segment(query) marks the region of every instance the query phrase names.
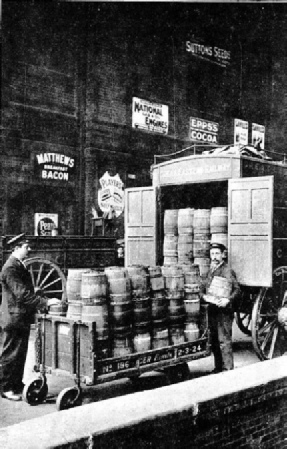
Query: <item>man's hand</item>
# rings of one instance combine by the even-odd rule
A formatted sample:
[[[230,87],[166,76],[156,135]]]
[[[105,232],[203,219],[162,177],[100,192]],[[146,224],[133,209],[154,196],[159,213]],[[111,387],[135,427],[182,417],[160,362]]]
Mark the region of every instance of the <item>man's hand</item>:
[[[56,306],[61,304],[61,300],[56,298],[51,298],[47,300],[47,305],[48,307],[56,305],[54,306]]]
[[[219,307],[225,308],[229,303],[230,302],[228,298],[219,298],[218,301],[217,306],[218,304],[218,308]]]

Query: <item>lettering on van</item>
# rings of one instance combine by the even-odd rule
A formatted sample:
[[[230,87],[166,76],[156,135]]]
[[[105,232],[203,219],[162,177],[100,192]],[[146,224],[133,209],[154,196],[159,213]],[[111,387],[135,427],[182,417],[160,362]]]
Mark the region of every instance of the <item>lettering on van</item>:
[[[36,154],[36,167],[37,171],[42,179],[49,180],[69,181],[72,173],[73,173],[75,165],[75,159],[69,156],[58,153],[54,153],[46,152],[44,153]]]
[[[219,125],[218,123],[206,120],[200,118],[190,117],[189,128],[189,139],[193,141],[200,142],[215,144],[219,143],[218,142],[218,135]]]

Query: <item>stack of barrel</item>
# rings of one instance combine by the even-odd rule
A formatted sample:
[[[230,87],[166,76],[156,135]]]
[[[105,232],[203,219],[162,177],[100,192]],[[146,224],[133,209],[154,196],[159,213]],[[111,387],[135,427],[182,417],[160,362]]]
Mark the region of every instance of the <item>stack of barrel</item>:
[[[193,258],[193,225],[194,209],[187,208],[185,209],[179,209],[178,212],[178,264],[187,266],[191,265]]]
[[[105,358],[109,356],[110,350],[109,316],[108,297],[108,288],[107,279],[104,271],[98,270],[89,270],[82,273],[81,291],[82,313],[81,321],[84,323],[95,323],[95,344],[98,357]]]
[[[210,256],[209,252],[210,248],[210,209],[195,209],[194,212],[193,228],[194,232],[194,241],[193,246],[194,264],[199,265],[200,275],[203,279],[206,278],[209,269],[210,263]]]
[[[164,215],[164,240],[163,249],[164,261],[164,265],[172,265],[177,264],[178,260],[178,209],[166,209]]]
[[[200,273],[198,265],[193,264],[188,272],[184,272],[184,278],[185,282],[184,289],[184,300],[186,316],[185,321],[185,327],[184,331],[185,337],[187,341],[193,341],[199,338],[199,329],[200,305]]]
[[[171,344],[179,344],[185,342],[184,333],[185,314],[184,295],[184,275],[182,270],[180,266],[166,266],[162,268],[164,277],[165,287],[165,293],[168,304],[169,329]]]
[[[150,288],[151,310],[152,332],[152,348],[155,349],[167,346],[169,345],[168,318],[168,303],[165,295],[165,291],[164,278],[162,274],[162,270],[160,266],[156,266],[154,267],[149,267]]]
[[[227,207],[215,207],[211,209],[210,218],[211,243],[219,243],[223,244],[227,248],[228,248],[227,225],[228,221],[227,214],[228,216]]]
[[[81,292],[82,278],[82,274],[87,271],[87,269],[79,268],[69,269],[68,272],[67,279],[66,288],[68,303],[67,318],[73,320],[78,321],[82,319],[82,307]]]
[[[120,357],[133,353],[133,329],[132,324],[133,310],[131,290],[131,281],[127,269],[116,266],[114,267],[109,267],[105,268],[105,274],[107,278],[109,291],[110,307],[110,316],[112,344],[112,353],[113,357]]]
[[[150,294],[149,275],[147,271],[147,268],[141,265],[132,265],[127,267],[127,270],[130,277],[133,312],[133,347],[135,352],[143,352],[151,349],[151,317]]]

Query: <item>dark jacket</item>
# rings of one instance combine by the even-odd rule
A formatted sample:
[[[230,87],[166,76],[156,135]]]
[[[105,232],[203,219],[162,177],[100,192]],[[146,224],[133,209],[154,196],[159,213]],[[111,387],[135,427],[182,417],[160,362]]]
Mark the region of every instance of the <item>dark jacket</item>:
[[[230,303],[224,308],[220,308],[215,305],[211,304],[209,307],[210,311],[215,313],[220,310],[225,311],[232,314],[236,308],[236,301],[240,298],[241,292],[235,273],[224,261],[222,264],[213,270],[209,270],[206,280],[202,283],[201,288],[201,295],[205,294],[210,286],[212,281],[213,277],[216,276],[222,277],[227,279],[231,287],[231,292],[229,298]]]
[[[38,308],[43,307],[45,301],[38,295],[34,293],[34,289],[29,271],[25,267],[21,261],[12,255],[11,255],[4,265],[1,272],[2,292],[2,317],[3,327],[16,327],[16,328],[29,326],[33,321],[34,315]]]

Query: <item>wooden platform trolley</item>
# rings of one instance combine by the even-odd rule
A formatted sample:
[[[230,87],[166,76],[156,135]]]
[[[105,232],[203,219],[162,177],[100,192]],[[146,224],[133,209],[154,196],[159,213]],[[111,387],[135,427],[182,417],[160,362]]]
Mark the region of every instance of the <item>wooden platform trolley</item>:
[[[287,165],[283,163],[246,156],[226,154],[203,154],[183,157],[166,161],[152,166],[152,187],[126,189],[126,228],[125,245],[126,263],[142,263],[148,265],[164,265],[164,217],[167,210],[178,210],[183,208],[206,209],[225,207],[228,211],[227,235],[228,257],[231,266],[235,271],[242,289],[242,298],[237,306],[236,319],[239,327],[246,335],[251,335],[254,348],[259,358],[263,360],[279,356],[286,351],[286,332],[278,317],[282,310],[283,306],[287,307]]]
[[[36,356],[35,371],[39,372],[38,376],[26,385],[23,392],[23,399],[31,405],[36,405],[43,402],[47,398],[48,390],[47,373],[73,377],[76,386],[66,388],[59,393],[56,402],[56,406],[59,411],[81,404],[83,385],[94,385],[122,378],[129,378],[134,381],[143,373],[158,370],[163,371],[171,382],[186,379],[189,372],[187,362],[208,356],[210,352],[207,318],[207,306],[202,306],[198,312],[198,332],[195,337],[188,341],[172,342],[168,334],[165,338],[166,344],[155,347],[151,345],[152,349],[137,351],[132,350],[130,354],[115,356],[112,350],[112,330],[109,335],[99,336],[96,322],[87,322],[81,319],[67,317],[62,314],[37,314],[36,319],[35,352]],[[98,256],[97,265],[93,259],[96,251],[97,256],[107,254],[106,261],[107,265],[114,265],[116,260],[112,258],[110,240],[98,238],[96,242],[90,237],[75,241],[70,238],[60,240],[63,246],[59,246],[59,241],[43,237],[29,237],[33,251],[32,257],[25,262],[30,272],[34,286],[42,288],[46,296],[59,298],[65,305],[67,300],[67,274],[75,268],[84,269],[96,269],[99,273],[104,267],[98,262],[104,259]],[[3,259],[8,258],[9,252],[6,246],[7,236],[4,240],[3,246],[4,252]],[[110,267],[122,269],[122,267]]]

